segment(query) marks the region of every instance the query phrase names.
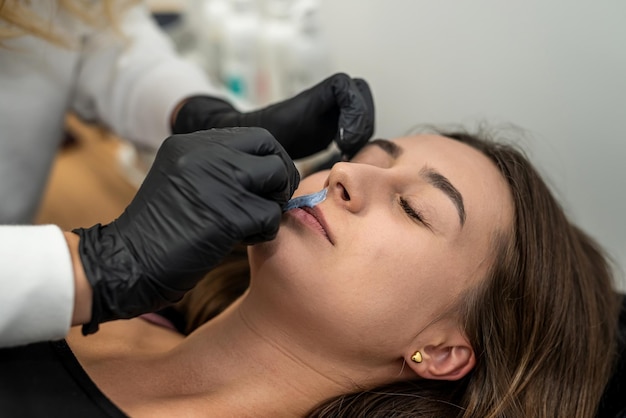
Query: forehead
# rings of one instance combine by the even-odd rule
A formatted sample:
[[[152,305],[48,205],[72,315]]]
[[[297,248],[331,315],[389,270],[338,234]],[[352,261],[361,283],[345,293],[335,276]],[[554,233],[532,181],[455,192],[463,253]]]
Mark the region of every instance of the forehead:
[[[427,158],[444,165],[450,163],[461,163],[464,165],[481,165],[490,166],[498,173],[496,168],[493,164],[484,154],[472,147],[462,142],[450,138],[437,135],[428,135],[424,134],[397,138],[391,140],[404,150],[403,155],[408,158],[414,159]]]
[[[402,164],[414,165],[421,169],[424,165],[435,169],[452,181],[459,190],[465,186],[471,188],[482,183],[488,183],[492,186],[498,185],[505,188],[507,187],[501,174],[493,162],[480,151],[462,142],[449,138],[437,135],[417,135],[413,136],[397,138],[392,141],[403,149],[398,162]]]

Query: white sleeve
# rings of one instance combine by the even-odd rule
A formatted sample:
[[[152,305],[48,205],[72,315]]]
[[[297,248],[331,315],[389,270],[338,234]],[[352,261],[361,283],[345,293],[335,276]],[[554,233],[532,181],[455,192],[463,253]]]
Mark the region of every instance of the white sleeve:
[[[60,339],[66,335],[70,327],[74,303],[74,288],[73,269],[69,249],[62,232],[57,226],[51,225],[41,226],[0,226],[0,347],[12,346],[47,340]]]
[[[99,120],[121,137],[150,147],[158,147],[164,139],[171,135],[170,116],[176,105],[185,97],[201,94],[218,96],[221,92],[215,86],[211,85],[205,73],[198,67],[185,60],[178,55],[169,37],[158,27],[145,4],[140,3],[125,11],[117,33],[112,29],[93,32],[83,37],[81,60],[72,108],[83,117]]]

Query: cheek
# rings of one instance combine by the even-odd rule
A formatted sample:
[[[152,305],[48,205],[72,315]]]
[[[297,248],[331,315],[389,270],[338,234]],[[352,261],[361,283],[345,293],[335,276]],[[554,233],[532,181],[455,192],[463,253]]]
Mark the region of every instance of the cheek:
[[[434,256],[441,251],[436,242],[391,230],[387,227],[376,227],[353,238],[362,245],[351,245],[331,254],[315,251],[301,239],[286,230],[273,241],[251,247],[250,254],[252,269],[261,280],[255,282],[271,294],[272,304],[284,310],[283,317],[290,318],[299,324],[323,330],[325,340],[330,344],[345,344],[349,341],[355,350],[365,349],[364,355],[388,354],[407,344],[446,307],[450,299],[451,284],[445,263]]]
[[[252,278],[259,273],[265,276],[269,276],[274,281],[284,281],[286,286],[298,287],[309,282],[316,282],[312,278],[312,274],[316,272],[319,265],[319,252],[305,239],[295,231],[287,227],[281,227],[275,239],[271,241],[258,244],[250,247],[248,252]]]
[[[418,239],[413,236],[397,232],[393,233],[387,232],[383,229],[374,229],[368,234],[356,239],[363,243],[369,235],[369,244],[350,249],[336,264],[342,266],[335,271],[338,280],[343,282],[344,287],[352,291],[352,304],[360,311],[368,316],[367,321],[372,324],[377,323],[381,326],[389,326],[397,321],[413,321],[417,316],[428,320],[441,311],[455,293],[456,283],[458,277],[448,257],[449,251],[440,240]]]

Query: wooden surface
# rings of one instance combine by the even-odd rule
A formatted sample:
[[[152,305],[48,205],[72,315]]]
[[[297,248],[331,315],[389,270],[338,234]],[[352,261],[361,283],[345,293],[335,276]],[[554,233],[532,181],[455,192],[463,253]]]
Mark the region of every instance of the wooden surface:
[[[60,150],[53,167],[45,195],[35,223],[55,223],[66,231],[76,227],[88,227],[98,223],[107,223],[119,216],[135,194],[136,188],[128,179],[119,160],[119,151],[127,144],[100,128],[84,124],[72,116],[68,116],[67,121],[68,130],[76,140]]]

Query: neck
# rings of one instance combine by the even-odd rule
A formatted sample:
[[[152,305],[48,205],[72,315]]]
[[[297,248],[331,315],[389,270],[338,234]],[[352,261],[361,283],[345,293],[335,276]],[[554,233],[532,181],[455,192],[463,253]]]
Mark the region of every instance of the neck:
[[[171,369],[177,371],[169,378],[180,380],[168,386],[184,392],[172,395],[198,396],[212,408],[217,405],[231,416],[301,416],[318,403],[324,400],[356,389],[352,382],[327,372],[336,368],[326,363],[322,365],[307,361],[307,355],[293,346],[284,342],[290,339],[279,328],[257,326],[255,321],[248,317],[244,298],[235,303],[219,316],[194,332],[169,354],[170,360],[177,366]]]

